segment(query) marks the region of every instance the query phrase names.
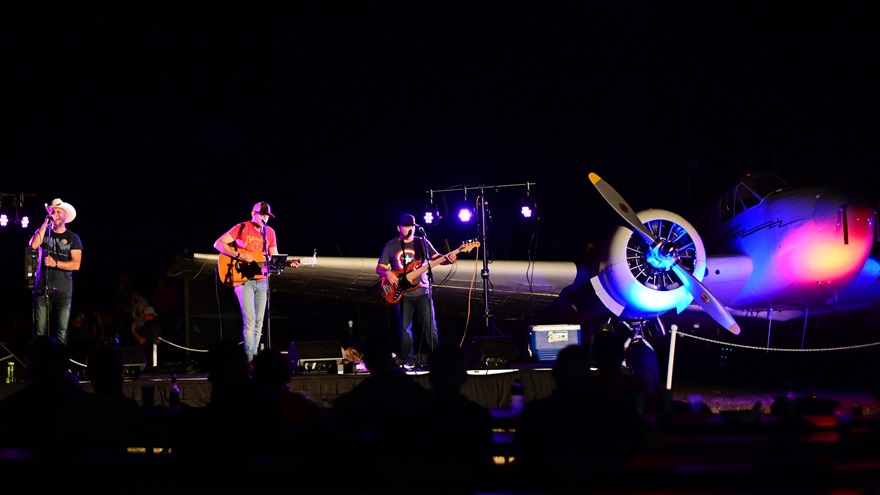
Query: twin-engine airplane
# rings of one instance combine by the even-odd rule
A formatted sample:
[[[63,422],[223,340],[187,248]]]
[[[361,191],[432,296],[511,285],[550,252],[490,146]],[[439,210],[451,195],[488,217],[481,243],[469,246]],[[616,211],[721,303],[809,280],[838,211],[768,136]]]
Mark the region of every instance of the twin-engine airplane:
[[[688,313],[702,312],[732,334],[739,334],[742,322],[757,319],[776,321],[803,319],[804,331],[809,317],[855,311],[880,305],[880,257],[878,231],[876,207],[839,192],[820,187],[794,188],[773,173],[750,174],[720,198],[706,215],[696,222],[705,231],[704,238],[691,223],[675,213],[660,209],[634,210],[613,187],[593,172],[588,177],[597,192],[620,216],[622,223],[599,252],[600,259],[588,266],[572,262],[491,260],[481,271],[480,260],[470,263],[461,256],[456,264],[433,267],[436,312],[440,314],[478,315],[488,323],[499,321],[533,324],[580,324],[587,334],[615,318],[640,337],[643,329],[665,335],[664,319],[671,321]],[[381,281],[375,273],[376,258],[323,257],[295,270],[287,270],[274,278],[273,290],[356,303],[387,304],[381,293]],[[176,259],[168,274],[189,279],[216,277],[217,254],[195,254],[193,259]]]

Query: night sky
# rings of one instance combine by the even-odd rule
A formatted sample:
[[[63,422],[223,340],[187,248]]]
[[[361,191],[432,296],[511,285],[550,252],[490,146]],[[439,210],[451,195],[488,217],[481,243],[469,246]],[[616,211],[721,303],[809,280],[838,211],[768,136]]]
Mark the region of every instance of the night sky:
[[[80,299],[105,295],[121,272],[130,272],[147,288],[180,252],[212,252],[212,241],[235,223],[247,219],[253,202],[271,203],[281,251],[297,255],[376,257],[402,212],[420,213],[429,191],[465,186],[484,193],[490,204],[490,254],[499,259],[576,260],[618,220],[589,184],[587,173],[598,172],[636,208],[661,207],[688,215],[749,172],[774,168],[795,185],[828,184],[878,199],[878,51],[880,35],[868,4],[857,2],[567,2],[478,2],[296,2],[284,7],[205,3],[168,7],[127,3],[112,7],[3,6],[2,22],[4,89],[1,193],[26,194],[24,212],[42,219],[42,205],[59,196],[76,207],[79,215],[69,227],[83,237],[84,264],[76,279]],[[0,236],[3,247],[2,275],[7,291],[21,292],[24,247],[32,231],[6,229]],[[541,210],[539,235],[517,221],[515,208],[525,189],[490,187],[530,182]],[[477,233],[456,227],[449,216],[427,233],[437,246],[456,246]],[[434,196],[451,208],[461,195]]]

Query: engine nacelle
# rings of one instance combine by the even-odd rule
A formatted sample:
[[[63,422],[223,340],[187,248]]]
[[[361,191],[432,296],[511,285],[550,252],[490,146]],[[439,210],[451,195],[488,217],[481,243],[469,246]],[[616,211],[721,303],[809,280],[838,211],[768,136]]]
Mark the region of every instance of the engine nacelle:
[[[638,232],[624,226],[619,227],[606,245],[603,260],[600,264],[598,274],[591,279],[591,284],[602,302],[607,308],[622,319],[644,319],[655,318],[675,308],[680,313],[694,299],[671,268],[671,263],[677,263],[702,282],[706,268],[706,258],[705,247],[695,228],[679,215],[663,209],[650,209],[637,213],[640,220],[660,241],[653,246]]]

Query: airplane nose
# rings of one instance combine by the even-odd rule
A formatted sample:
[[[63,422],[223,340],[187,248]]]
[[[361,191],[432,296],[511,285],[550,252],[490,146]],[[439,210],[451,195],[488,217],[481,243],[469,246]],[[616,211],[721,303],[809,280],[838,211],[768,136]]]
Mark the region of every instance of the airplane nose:
[[[777,253],[777,259],[781,262],[784,258],[790,277],[805,281],[820,281],[827,284],[833,281],[841,282],[848,279],[858,273],[868,257],[873,242],[874,220],[875,213],[873,208],[865,204],[832,192],[833,193],[816,193],[816,201],[814,206],[812,228],[805,224],[803,228],[794,230],[791,234],[789,247],[798,247],[786,253]]]
[[[813,215],[813,220],[817,231],[826,235],[832,235],[834,240],[838,241],[844,245],[856,244],[861,245],[865,243],[869,245],[873,242],[875,215],[875,210],[865,203],[856,201],[839,194],[831,193],[817,194]]]

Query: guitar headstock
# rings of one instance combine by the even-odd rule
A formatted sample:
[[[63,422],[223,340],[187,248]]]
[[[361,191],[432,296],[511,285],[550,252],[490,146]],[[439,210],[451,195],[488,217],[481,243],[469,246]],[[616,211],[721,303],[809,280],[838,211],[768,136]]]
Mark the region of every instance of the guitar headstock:
[[[471,251],[471,250],[480,246],[480,242],[475,240],[469,240],[471,241],[466,241],[462,243],[461,248],[460,246],[459,251],[465,253]]]

